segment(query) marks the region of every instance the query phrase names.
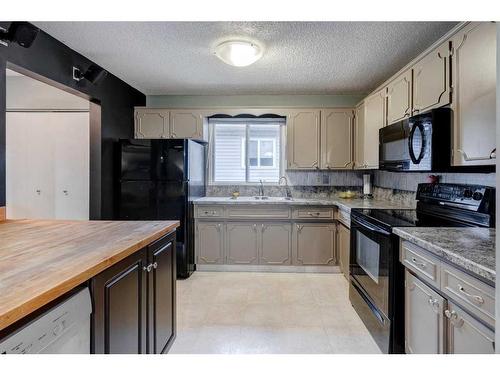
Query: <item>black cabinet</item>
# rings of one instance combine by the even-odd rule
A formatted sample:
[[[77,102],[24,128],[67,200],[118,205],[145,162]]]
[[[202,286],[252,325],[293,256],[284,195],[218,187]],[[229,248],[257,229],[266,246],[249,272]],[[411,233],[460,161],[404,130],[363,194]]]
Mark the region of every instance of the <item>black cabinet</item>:
[[[93,301],[92,334],[92,353],[130,354],[153,353],[166,353],[175,339],[176,313],[176,303],[175,233],[163,237],[157,241],[138,251],[94,277],[90,282]]]

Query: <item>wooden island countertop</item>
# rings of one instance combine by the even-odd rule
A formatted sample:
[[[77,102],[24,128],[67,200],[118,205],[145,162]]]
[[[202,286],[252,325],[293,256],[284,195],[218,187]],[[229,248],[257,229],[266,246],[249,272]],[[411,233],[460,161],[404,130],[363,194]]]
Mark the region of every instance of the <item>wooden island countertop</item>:
[[[9,220],[0,222],[0,331],[93,277],[126,257],[174,230],[180,225],[178,221],[108,221]]]

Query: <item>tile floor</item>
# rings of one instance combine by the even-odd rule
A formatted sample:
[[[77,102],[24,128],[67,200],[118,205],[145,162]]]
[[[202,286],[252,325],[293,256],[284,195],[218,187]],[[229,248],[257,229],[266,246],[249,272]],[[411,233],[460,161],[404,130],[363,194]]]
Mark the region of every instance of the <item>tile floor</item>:
[[[196,272],[189,279],[178,281],[177,298],[177,337],[169,353],[177,354],[272,354],[381,353],[349,302],[347,280],[340,274],[309,274],[230,272]]]

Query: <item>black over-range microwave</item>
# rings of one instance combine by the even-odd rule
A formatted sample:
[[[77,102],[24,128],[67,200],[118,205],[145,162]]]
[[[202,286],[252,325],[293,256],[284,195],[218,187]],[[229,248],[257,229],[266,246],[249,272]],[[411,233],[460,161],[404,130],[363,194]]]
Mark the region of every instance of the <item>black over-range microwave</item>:
[[[451,108],[441,108],[417,115],[380,129],[379,134],[379,168],[383,170],[398,171],[443,171],[449,168],[451,159],[452,115]]]

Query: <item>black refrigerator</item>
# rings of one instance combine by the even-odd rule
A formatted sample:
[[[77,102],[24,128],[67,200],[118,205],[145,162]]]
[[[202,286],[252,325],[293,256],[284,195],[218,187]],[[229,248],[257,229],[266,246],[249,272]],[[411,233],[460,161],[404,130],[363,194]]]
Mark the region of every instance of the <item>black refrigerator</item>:
[[[195,271],[194,252],[194,223],[193,200],[206,195],[206,143],[184,139],[160,140],[148,140],[124,139],[119,141],[118,154],[120,170],[117,188],[117,217],[121,220],[180,220],[180,226],[177,230],[176,238],[177,242],[177,278],[187,278]]]

